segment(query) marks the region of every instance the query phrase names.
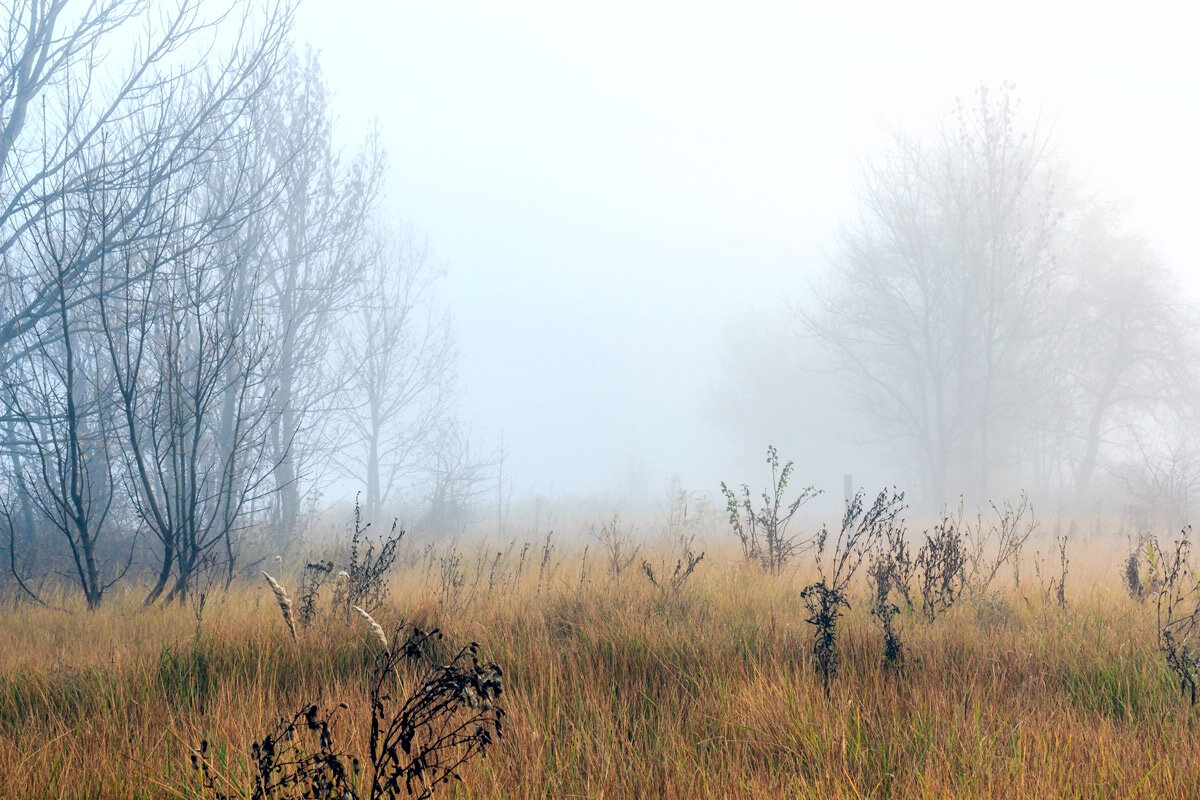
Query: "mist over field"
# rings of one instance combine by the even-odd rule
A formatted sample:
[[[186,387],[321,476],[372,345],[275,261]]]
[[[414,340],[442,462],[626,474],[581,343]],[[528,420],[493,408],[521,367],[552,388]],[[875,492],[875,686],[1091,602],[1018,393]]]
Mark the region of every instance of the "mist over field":
[[[357,497],[365,519],[437,538],[469,531],[511,535],[539,520],[662,513],[675,491],[722,509],[721,485],[761,484],[768,445],[796,466],[793,481],[819,490],[808,510],[836,516],[849,488],[897,487],[920,514],[1029,494],[1038,509],[1184,523],[1197,494],[1197,275],[1188,228],[1200,205],[1194,182],[1196,83],[1179,26],[1154,9],[1132,20],[1031,4],[986,17],[951,5],[843,10],[753,3],[735,12],[644,4],[494,7],[488,4],[266,3],[223,10],[195,0],[178,7],[10,8],[4,163],[10,200],[3,215],[4,501],[14,543],[11,561],[79,550],[78,579],[98,598],[124,563],[158,572],[157,591],[184,593],[202,561],[235,562],[239,531],[262,531],[275,548],[348,519]]]
[[[573,3],[397,2],[350,0],[8,0],[0,4],[0,798],[234,800],[601,797],[608,798],[1200,797],[1200,594],[1190,525],[1200,508],[1200,279],[1193,228],[1200,213],[1200,82],[1191,21],[1165,2],[1114,12],[1067,3]]]
[[[1136,15],[1085,14],[1071,5],[1011,4],[995,15],[947,4],[839,8],[753,3],[732,11],[666,4],[397,6],[384,12],[354,2],[302,7],[297,32],[319,50],[345,140],[376,117],[392,168],[388,204],[424,232],[449,267],[445,295],[460,343],[461,407],[480,442],[494,449],[503,436],[514,495],[657,495],[671,474],[701,492],[755,476],[768,441],[800,463],[800,479],[841,496],[841,475],[854,472],[864,486],[893,482],[917,493],[923,470],[851,407],[846,386],[815,370],[828,365],[796,319],[839,257],[841,232],[861,219],[863,166],[889,158],[897,134],[928,143],[947,124],[958,97],[970,106],[980,85],[1013,84],[1017,132],[1043,136],[1063,206],[1110,203],[1123,236],[1141,239],[1182,287],[1170,300],[1191,302],[1198,297],[1193,249],[1185,231],[1200,202],[1194,182],[1197,87],[1188,48],[1166,5]],[[974,478],[946,490],[951,496],[973,489]],[[382,24],[363,28],[357,20],[374,14]],[[630,472],[647,485],[630,487]]]

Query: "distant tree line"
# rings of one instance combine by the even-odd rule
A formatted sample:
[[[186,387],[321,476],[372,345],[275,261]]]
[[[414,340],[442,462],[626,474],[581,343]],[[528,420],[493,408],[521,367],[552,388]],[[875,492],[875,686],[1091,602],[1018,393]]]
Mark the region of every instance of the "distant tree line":
[[[348,159],[336,147],[320,66],[312,52],[297,56],[289,41],[293,9],[281,0],[230,4],[223,16],[209,17],[201,0],[161,4],[139,0],[17,0],[1,10],[6,39],[0,62],[0,535],[6,546],[6,579],[36,598],[48,580],[74,584],[93,608],[129,571],[150,576],[147,602],[184,599],[204,581],[229,580],[249,541],[284,543],[298,531],[324,486],[340,478],[363,486],[368,519],[399,498],[425,500],[429,514],[448,522],[478,491],[484,467],[454,413],[456,348],[448,318],[436,301],[439,268],[415,236],[380,218],[385,157],[374,134]]]
[[[1090,502],[1103,492],[1119,493],[1128,501],[1183,515],[1200,493],[1200,450],[1196,449],[1200,368],[1197,306],[1182,299],[1176,279],[1147,242],[1127,230],[1118,207],[1098,200],[1074,183],[1044,130],[1024,124],[1010,86],[994,91],[982,86],[971,103],[959,103],[939,131],[923,139],[896,133],[890,150],[865,166],[859,187],[862,212],[843,232],[815,301],[797,312],[840,374],[859,416],[922,484],[925,498],[937,504],[961,493],[983,500],[1022,488]]]

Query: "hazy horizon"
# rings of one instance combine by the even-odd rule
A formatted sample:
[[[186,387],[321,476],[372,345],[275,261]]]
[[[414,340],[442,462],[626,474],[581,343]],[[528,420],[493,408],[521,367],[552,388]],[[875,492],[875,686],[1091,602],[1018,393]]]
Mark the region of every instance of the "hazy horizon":
[[[729,423],[713,393],[727,377],[727,345],[750,321],[786,318],[788,302],[800,303],[825,266],[840,226],[857,214],[854,186],[860,164],[885,150],[890,130],[928,131],[981,84],[1013,83],[1026,120],[1040,119],[1079,178],[1101,197],[1129,205],[1129,228],[1145,236],[1176,271],[1192,299],[1200,294],[1184,223],[1200,213],[1195,114],[1200,93],[1184,30],[1164,8],[1132,18],[1027,2],[985,15],[954,4],[852,7],[756,3],[726,13],[675,4],[376,4],[358,0],[309,0],[300,7],[295,37],[320,51],[340,141],[350,150],[376,118],[390,163],[386,203],[392,213],[424,235],[450,270],[441,294],[455,318],[463,414],[484,448],[506,444],[506,476],[517,495],[612,493],[635,465],[655,488],[673,474],[690,488],[712,493],[720,480],[759,482],[763,448],[773,440],[788,457],[788,426],[751,436]],[[803,463],[796,479],[841,494],[835,478],[857,466]]]

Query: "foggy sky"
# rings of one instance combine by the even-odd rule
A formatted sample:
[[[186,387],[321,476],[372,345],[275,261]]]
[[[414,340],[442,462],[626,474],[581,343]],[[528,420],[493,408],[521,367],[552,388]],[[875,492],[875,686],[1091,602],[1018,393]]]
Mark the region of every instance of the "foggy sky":
[[[782,319],[822,270],[840,224],[856,214],[853,185],[859,162],[886,148],[889,127],[920,134],[980,84],[1013,81],[1027,118],[1040,117],[1076,171],[1105,196],[1133,204],[1128,217],[1179,273],[1193,298],[1200,294],[1191,230],[1200,215],[1200,69],[1189,26],[1163,6],[1139,5],[1134,19],[1082,4],[1008,3],[973,11],[968,4],[692,3],[492,3],[304,0],[296,36],[320,50],[342,141],[350,148],[377,117],[390,158],[387,208],[426,235],[450,271],[443,293],[455,318],[461,353],[462,410],[484,445],[507,444],[506,470],[519,494],[613,492],[636,464],[655,492],[674,473],[689,487],[710,493],[721,479],[763,483],[762,453],[773,432],[751,441],[724,424],[712,389],[728,376],[722,360],[726,342],[750,321]],[[831,477],[855,467],[832,460],[798,470],[798,481],[841,491]]]

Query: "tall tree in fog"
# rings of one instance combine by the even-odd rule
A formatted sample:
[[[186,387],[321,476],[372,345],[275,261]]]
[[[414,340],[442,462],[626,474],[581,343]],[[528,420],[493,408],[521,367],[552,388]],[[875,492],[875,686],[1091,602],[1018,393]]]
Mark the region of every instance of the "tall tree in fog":
[[[285,3],[256,4],[230,16],[236,35],[223,46],[213,40],[229,28],[200,15],[201,2],[186,0],[167,9],[139,0],[87,2],[22,2],[5,7],[2,23],[7,45],[0,69],[0,281],[4,288],[0,317],[0,363],[5,367],[5,520],[21,519],[23,544],[34,544],[32,529],[49,527],[67,541],[86,599],[95,606],[115,571],[101,566],[100,540],[121,534],[109,551],[127,553],[148,507],[136,491],[129,463],[159,433],[142,418],[131,418],[123,365],[160,355],[165,340],[153,322],[164,317],[163,277],[225,237],[262,199],[263,186],[246,184],[222,200],[202,191],[211,171],[239,150],[248,109],[276,71],[292,13]],[[149,331],[134,354],[117,346],[128,332]]]
[[[455,417],[442,420],[434,435],[427,442],[421,460],[428,475],[425,516],[422,522],[426,528],[444,533],[459,532],[472,518],[486,494],[496,490],[496,452],[489,454],[480,451],[468,427]]]
[[[807,326],[830,346],[848,375],[848,384],[873,422],[909,455],[919,458],[931,497],[944,498],[950,475],[970,475],[970,487],[986,497],[991,469],[1011,459],[1016,408],[1034,385],[1053,321],[1049,299],[1062,271],[1052,254],[1058,223],[1045,138],[1017,130],[1014,102],[1007,90],[994,94],[982,88],[973,107],[958,106],[952,120],[928,143],[897,134],[888,156],[866,167],[861,186],[862,217],[844,233],[816,310],[802,313]]]
[[[0,366],[22,355],[18,338],[55,312],[56,287],[61,277],[73,287],[90,285],[89,276],[109,243],[92,237],[89,248],[77,253],[66,275],[60,276],[19,252],[34,227],[78,198],[93,196],[104,183],[131,187],[149,177],[162,186],[172,174],[205,157],[213,138],[243,112],[247,86],[271,73],[292,18],[290,8],[281,1],[247,7],[237,27],[238,41],[223,57],[211,38],[224,29],[201,15],[202,0],[183,0],[166,8],[140,0],[19,0],[0,10],[5,48],[0,57],[0,280],[4,291],[0,315]],[[147,191],[108,232],[129,242],[154,234],[154,206],[162,197]],[[197,65],[187,58],[207,52],[208,68],[197,81]],[[73,302],[86,302],[92,292],[72,293]]]
[[[173,253],[141,295],[107,301],[106,307],[119,306],[122,313],[105,312],[103,323],[120,386],[120,407],[124,417],[132,497],[141,518],[160,543],[160,571],[147,599],[153,601],[169,586],[168,599],[186,597],[202,573],[221,566],[229,576],[236,558],[232,535],[246,524],[247,507],[265,493],[270,474],[265,437],[271,412],[262,367],[270,352],[255,307],[236,304],[238,287],[235,276],[216,260],[220,252],[191,250],[184,258]],[[232,419],[226,416],[226,402],[234,402]]]
[[[186,224],[167,225],[156,249],[114,253],[116,265],[111,273],[120,289],[101,294],[99,320],[116,388],[114,401],[120,415],[127,488],[138,517],[157,543],[159,571],[146,600],[185,598],[203,576],[219,568],[230,577],[237,555],[233,536],[247,525],[254,502],[267,495],[271,472],[265,440],[272,408],[262,366],[271,355],[257,301],[245,294],[246,272],[230,242],[242,241],[236,232],[245,222],[231,222],[231,226],[197,240]],[[244,200],[238,192],[207,180],[176,214],[186,216],[192,206]],[[253,174],[245,163],[250,155],[239,148],[228,154],[232,163],[210,162],[206,174]],[[153,270],[139,281],[130,281],[119,270],[151,262]]]
[[[349,430],[341,451],[346,471],[366,488],[364,508],[368,520],[380,520],[384,507],[402,489],[409,489],[427,476],[430,449],[436,447],[452,413],[456,350],[448,315],[436,306],[435,290],[442,273],[431,261],[427,248],[408,234],[378,228],[362,241],[359,251],[362,264],[361,298],[343,331],[341,348],[345,366],[347,407],[343,418]]]
[[[1200,319],[1194,305],[1184,300],[1176,279],[1145,240],[1124,232],[1115,209],[1092,203],[1083,209],[1061,254],[1072,280],[1062,301],[1063,355],[1054,360],[1054,378],[1046,383],[1058,391],[1057,414],[1044,417],[1053,421],[1053,435],[1060,438],[1055,449],[1065,472],[1062,482],[1082,494],[1090,491],[1102,466],[1126,474],[1155,471],[1155,455],[1165,448],[1176,454],[1187,450],[1178,439],[1196,428],[1200,346],[1196,333]]]
[[[354,249],[379,192],[384,159],[374,137],[349,164],[344,164],[332,140],[332,122],[319,62],[310,50],[302,60],[294,57],[271,91],[272,100],[261,109],[270,159],[281,171],[280,192],[264,224],[265,237],[261,251],[265,308],[273,332],[275,353],[268,378],[275,388],[271,443],[277,493],[272,522],[278,536],[293,531],[300,511],[303,481],[313,482],[317,472],[328,469],[337,446],[329,421],[346,402],[342,377],[335,369],[333,334],[337,323],[353,308],[359,277]]]
[[[96,310],[76,298],[86,290],[71,279],[76,258],[92,245],[85,231],[96,223],[97,210],[84,205],[47,216],[29,231],[23,256],[39,262],[54,277],[53,312],[21,336],[25,356],[9,366],[3,375],[4,402],[21,435],[8,443],[20,457],[11,461],[16,471],[9,477],[25,491],[31,519],[35,513],[53,537],[40,543],[44,562],[51,559],[71,565],[64,573],[78,585],[89,608],[98,608],[107,589],[122,575],[130,562],[109,559],[115,513],[120,509],[117,489],[119,438],[116,434],[111,373],[89,315]],[[132,543],[125,541],[124,550],[132,557]]]
[[[1052,156],[1045,136],[1021,128],[1011,92],[980,89],[973,107],[958,106],[948,125],[927,141],[897,135],[889,154],[866,167],[861,184],[862,217],[844,232],[816,306],[799,312],[808,330],[827,346],[866,417],[895,447],[900,458],[918,463],[931,501],[941,502],[949,492],[969,491],[980,499],[1021,486],[1087,494],[1102,463],[1128,461],[1149,418],[1194,416],[1195,374],[1200,352],[1193,339],[1194,311],[1175,299],[1170,276],[1145,243],[1121,230],[1119,216],[1061,183],[1061,163]]]
[[[264,366],[270,356],[257,289],[260,278],[249,243],[256,240],[257,222],[274,200],[278,173],[257,168],[263,161],[256,114],[278,60],[257,65],[258,73],[239,90],[239,115],[206,121],[211,139],[202,157],[169,173],[161,180],[136,182],[133,197],[146,194],[157,198],[156,235],[135,243],[112,240],[96,276],[98,310],[94,324],[103,334],[107,365],[115,385],[113,403],[119,415],[125,486],[134,512],[155,546],[159,569],[146,599],[184,599],[203,577],[221,569],[230,577],[236,558],[235,534],[247,526],[253,505],[266,495],[271,472],[266,451],[267,423],[273,412]],[[102,195],[108,218],[118,219],[130,193],[107,184]],[[202,74],[178,89],[181,104],[209,83]]]

